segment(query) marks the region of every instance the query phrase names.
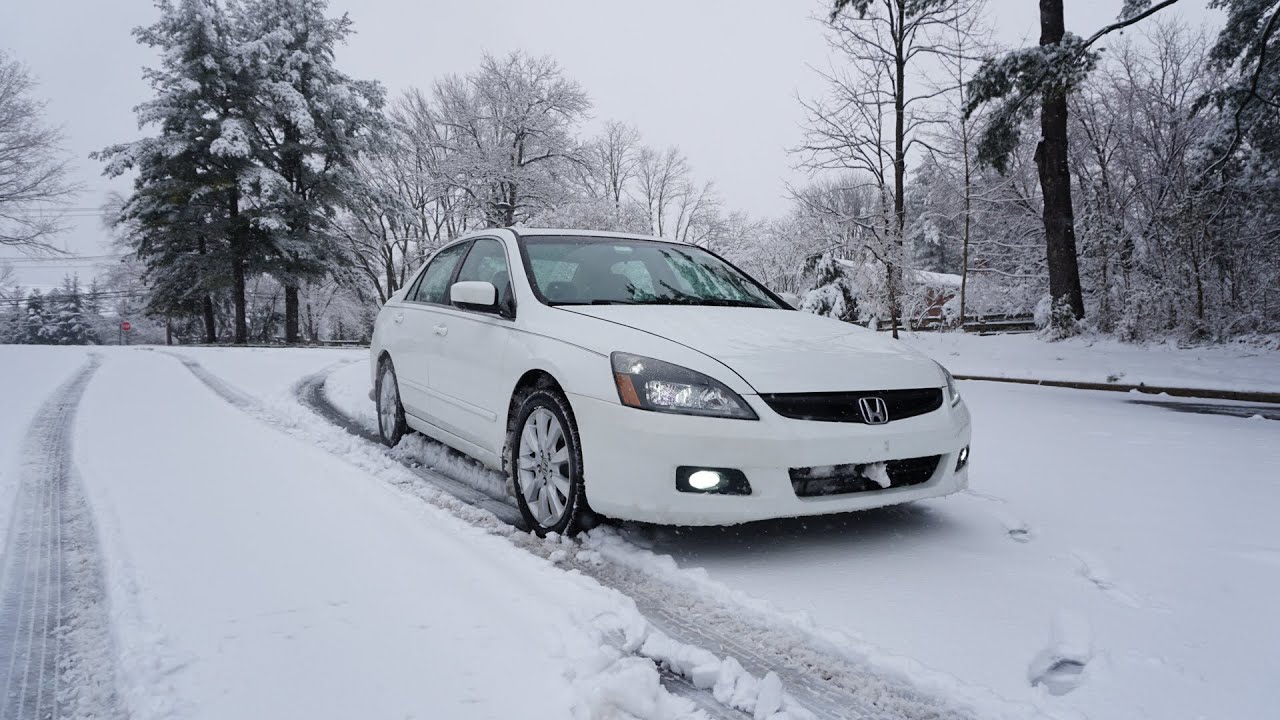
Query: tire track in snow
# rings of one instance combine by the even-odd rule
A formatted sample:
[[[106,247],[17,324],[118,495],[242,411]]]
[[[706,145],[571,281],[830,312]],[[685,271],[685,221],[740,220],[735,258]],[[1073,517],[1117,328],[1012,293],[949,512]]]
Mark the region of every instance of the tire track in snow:
[[[34,417],[24,441],[12,521],[0,568],[0,667],[4,671],[0,720],[28,720],[78,717],[121,718],[115,694],[111,647],[93,520],[72,461],[72,434],[76,410],[85,389],[99,364],[99,357],[93,353],[79,371],[53,393]]]
[[[328,369],[304,378],[295,385],[295,396],[304,406],[334,425],[359,438],[381,446],[381,440],[378,433],[370,430],[354,419],[348,417],[331,404],[323,395],[325,380],[332,369]],[[417,473],[430,473],[432,481],[463,502],[487,510],[504,522],[523,531],[529,531],[515,504],[504,503],[466,484],[425,468],[405,465]],[[189,365],[193,372],[209,374],[197,364],[195,368]]]
[[[505,526],[528,532],[516,506],[502,503],[465,484],[421,466],[404,457],[394,457],[394,461],[469,507],[483,508]],[[376,445],[381,452],[386,450],[377,434],[342,413],[323,397],[324,380],[340,364],[304,378],[293,387],[295,396],[303,406],[331,424],[360,440]],[[287,427],[292,425],[288,420],[275,417],[254,398],[244,393],[211,372],[194,359],[178,353],[159,351],[180,361],[194,376],[225,401],[245,413],[270,424]],[[712,718],[723,720],[750,720],[751,716],[719,704],[709,692],[697,688],[686,678],[664,667],[659,666],[662,683],[671,693],[688,699]],[[544,557],[550,554],[548,550],[540,554]],[[474,519],[462,518],[470,523]]]
[[[514,507],[501,503],[469,486],[402,457],[392,458],[434,488],[441,490],[466,505],[490,510],[504,524],[523,530],[510,536],[513,543],[529,552],[586,575],[632,599],[643,616],[655,629],[674,641],[734,660],[757,679],[775,672],[789,695],[817,718],[833,720],[950,719],[972,718],[972,714],[924,693],[902,680],[882,675],[850,659],[815,648],[800,629],[751,621],[738,611],[700,593],[682,588],[624,563],[606,559],[580,542],[562,540],[563,544],[547,543],[524,531]],[[322,391],[333,366],[303,378],[294,387],[295,397],[305,407],[330,424],[386,453],[376,434],[332,405]],[[676,668],[670,663],[658,662],[664,685],[674,694],[688,698],[713,717],[732,718],[751,717],[732,706],[732,698],[715,698],[703,681],[695,683],[693,668]],[[222,380],[189,357],[171,353],[199,379],[233,405],[266,422],[291,427],[296,423],[277,417],[267,408]],[[634,654],[655,659],[643,647]]]

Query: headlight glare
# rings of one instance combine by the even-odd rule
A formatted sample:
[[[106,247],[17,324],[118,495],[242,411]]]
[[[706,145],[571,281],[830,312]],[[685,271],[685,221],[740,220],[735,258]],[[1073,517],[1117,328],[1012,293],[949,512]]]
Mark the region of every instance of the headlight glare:
[[[754,420],[759,419],[746,402],[736,393],[718,381],[700,373],[674,364],[621,352],[616,352],[610,357],[620,401],[628,406],[652,411]]]

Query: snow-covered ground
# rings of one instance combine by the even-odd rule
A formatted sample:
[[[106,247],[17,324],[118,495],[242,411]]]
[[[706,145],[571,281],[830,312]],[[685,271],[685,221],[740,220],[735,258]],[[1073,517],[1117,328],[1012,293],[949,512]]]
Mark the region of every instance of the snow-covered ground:
[[[323,448],[323,434],[309,437],[304,428],[265,424],[230,405],[204,386],[173,357],[146,349],[108,350],[76,411],[73,460],[95,516],[109,604],[115,663],[98,671],[114,674],[121,706],[130,718],[424,717],[493,718],[697,717],[692,704],[665,692],[653,663],[630,651],[646,639],[646,627],[628,599],[515,547],[501,535],[399,492],[386,482],[371,481],[368,464],[345,462]],[[85,360],[83,347],[34,352],[0,346],[5,378],[39,396]],[[331,361],[308,352],[274,358],[296,363],[293,379]],[[22,415],[31,415],[31,401],[4,413],[7,429],[23,437]],[[377,475],[395,482],[398,465],[384,459]],[[266,395],[272,380],[253,388]],[[6,590],[21,578],[5,577]]]
[[[982,703],[983,690],[1052,715],[1104,718],[1268,717],[1280,703],[1280,692],[1270,680],[1280,669],[1280,627],[1271,608],[1280,588],[1280,532],[1273,520],[1280,507],[1280,422],[1182,413],[1130,403],[1124,394],[974,382],[959,383],[975,417],[972,493],[862,514],[706,529],[630,527],[596,541],[607,556],[700,586],[704,591],[809,628],[812,634],[942,692]],[[372,424],[367,365],[362,360],[329,376],[328,397]],[[1031,678],[1041,674],[1058,659],[1072,689],[1059,697]],[[1083,664],[1083,673],[1074,678],[1072,660]]]
[[[688,701],[667,694],[649,657],[706,657],[695,648],[671,650],[619,592],[528,551],[500,523],[401,491],[413,476],[385,453],[330,426],[298,404],[292,388],[303,377],[327,371],[326,396],[350,415],[372,423],[365,350],[180,350],[241,395],[239,409],[209,389],[175,358],[158,349],[107,349],[79,407],[74,434],[74,463],[95,515],[107,585],[121,699],[132,717],[677,717],[692,711]],[[962,381],[975,421],[972,493],[851,516],[762,523],[725,529],[605,528],[548,556],[591,555],[696,594],[732,614],[798,633],[814,646],[907,681],[981,717],[1266,718],[1280,706],[1280,628],[1271,609],[1280,590],[1280,422],[1182,413],[1131,403],[1121,394]],[[46,397],[84,362],[84,348],[0,348],[0,477],[9,483],[29,420]],[[417,438],[402,450],[491,494],[500,480]],[[742,681],[755,701],[773,708],[772,685]],[[962,373],[962,356],[935,355]]]
[[[1280,392],[1280,347],[1268,346],[1264,343],[1179,347],[1171,343],[1141,345],[1100,338],[1080,337],[1057,342],[1045,342],[1033,334],[1008,334],[983,336],[958,332],[903,333],[904,341],[936,358],[957,375],[1021,378],[1224,390]]]

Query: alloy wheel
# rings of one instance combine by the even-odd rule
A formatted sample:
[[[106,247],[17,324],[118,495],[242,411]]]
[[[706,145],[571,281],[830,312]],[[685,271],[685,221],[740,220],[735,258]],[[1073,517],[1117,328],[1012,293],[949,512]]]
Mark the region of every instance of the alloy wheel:
[[[570,462],[570,448],[562,424],[551,411],[543,407],[537,407],[526,419],[520,435],[517,470],[520,490],[526,505],[536,521],[544,527],[553,527],[562,519],[569,501],[571,491]]]
[[[393,438],[397,424],[398,396],[395,374],[388,363],[383,368],[380,383],[380,389],[378,405],[378,419],[383,438]]]

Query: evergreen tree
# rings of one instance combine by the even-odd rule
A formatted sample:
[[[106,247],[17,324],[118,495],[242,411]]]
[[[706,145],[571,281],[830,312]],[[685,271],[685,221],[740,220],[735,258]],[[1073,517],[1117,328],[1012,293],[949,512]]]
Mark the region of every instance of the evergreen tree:
[[[21,303],[21,293],[16,288],[12,294],[6,295],[3,299],[6,304],[0,319],[0,344],[21,344],[24,340],[24,310]]]
[[[18,342],[22,344],[49,344],[50,332],[46,315],[45,296],[37,289],[33,289],[28,295]]]
[[[819,315],[847,321],[856,321],[858,317],[858,307],[857,298],[843,269],[830,253],[824,253],[819,256],[812,257],[807,261],[806,273],[814,276],[813,287],[803,296],[800,309]]]
[[[254,125],[260,182],[258,201],[261,212],[255,222],[271,240],[267,268],[285,287],[285,341],[293,343],[299,340],[299,287],[302,282],[324,276],[340,254],[339,247],[325,228],[341,199],[343,188],[353,182],[352,166],[369,133],[382,125],[383,89],[375,82],[353,80],[335,67],[335,49],[353,32],[349,17],[326,18],[327,0],[257,0],[233,6],[241,50],[259,90],[248,98],[253,105],[244,112]]]
[[[62,345],[76,345],[95,344],[97,340],[88,319],[84,296],[81,290],[78,277],[68,275],[64,279],[63,286],[49,294],[46,299],[47,306],[46,319],[46,337],[49,344]]]
[[[154,287],[147,311],[162,315],[205,315],[207,341],[215,340],[213,296],[230,288],[234,306],[235,342],[246,343],[245,278],[251,268],[262,264],[256,256],[250,215],[242,212],[242,196],[258,187],[253,165],[253,138],[245,109],[256,90],[251,73],[240,58],[232,26],[218,0],[157,0],[161,16],[155,24],[133,31],[139,42],[160,50],[160,67],[144,71],[156,95],[136,108],[140,124],[156,126],[158,135],[107,148],[95,156],[107,161],[106,175],[115,176],[132,169],[138,172],[133,191],[116,217],[138,259],[146,266],[146,280]]]

